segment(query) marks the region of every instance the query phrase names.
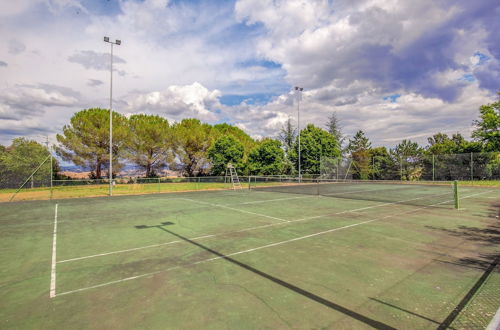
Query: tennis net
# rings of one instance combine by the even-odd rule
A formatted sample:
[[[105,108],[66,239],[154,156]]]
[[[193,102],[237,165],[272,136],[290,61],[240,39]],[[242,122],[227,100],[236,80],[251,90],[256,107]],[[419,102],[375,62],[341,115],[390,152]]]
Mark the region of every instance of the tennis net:
[[[345,181],[318,179],[301,179],[289,177],[271,177],[253,176],[249,178],[249,188],[254,191],[280,193],[286,193],[323,196],[344,199],[363,200],[377,202],[423,206],[443,207],[448,207],[455,204],[455,200],[457,196],[454,192],[453,185],[449,182],[440,182],[440,184],[406,182],[402,181],[359,181],[351,180]]]

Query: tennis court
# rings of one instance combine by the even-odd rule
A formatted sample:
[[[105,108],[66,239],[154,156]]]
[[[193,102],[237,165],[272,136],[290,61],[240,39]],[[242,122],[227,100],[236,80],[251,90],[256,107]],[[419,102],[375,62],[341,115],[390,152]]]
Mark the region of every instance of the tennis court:
[[[72,328],[354,328],[392,328],[421,329],[454,327],[458,324],[485,326],[493,316],[499,303],[500,276],[498,262],[500,192],[498,188],[461,187],[460,192],[460,210],[455,210],[452,185],[381,184],[361,182],[343,185],[296,183],[267,184],[263,182],[252,189],[214,191],[7,203],[0,205],[0,229],[2,233],[2,297],[0,301],[0,327],[5,328],[63,328],[70,324]],[[484,293],[493,298],[478,311],[470,308],[472,302]]]

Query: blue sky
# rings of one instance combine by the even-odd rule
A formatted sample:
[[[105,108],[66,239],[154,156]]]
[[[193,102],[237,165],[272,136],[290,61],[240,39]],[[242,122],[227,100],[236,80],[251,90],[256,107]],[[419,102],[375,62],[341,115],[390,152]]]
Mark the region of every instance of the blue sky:
[[[301,107],[301,127],[307,122],[323,127],[329,115],[335,111],[346,135],[350,136],[362,128],[375,145],[392,146],[406,137],[424,144],[427,137],[436,132],[470,134],[479,106],[495,100],[500,83],[500,21],[496,15],[500,9],[499,1],[433,0],[410,1],[378,0],[299,1],[243,0],[232,1],[104,0],[19,0],[0,4],[0,143],[7,144],[17,136],[39,137],[48,134],[53,141],[75,111],[90,107],[107,107],[109,92],[109,46],[102,41],[103,35],[122,40],[123,44],[115,49],[114,105],[116,110],[123,114],[144,113],[161,114],[173,122],[192,116],[211,123],[229,122],[239,126],[255,137],[275,136],[287,118],[296,119],[293,86],[304,87]]]

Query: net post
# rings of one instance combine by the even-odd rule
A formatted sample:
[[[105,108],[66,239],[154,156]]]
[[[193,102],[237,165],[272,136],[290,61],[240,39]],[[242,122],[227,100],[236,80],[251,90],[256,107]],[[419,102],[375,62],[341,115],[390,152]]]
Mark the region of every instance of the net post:
[[[248,190],[252,189],[251,188],[251,177],[249,174],[248,179]]]
[[[157,181],[158,193],[162,192],[161,191],[160,180],[162,179],[159,177],[158,176]]]
[[[458,182],[459,181],[455,180],[453,182],[454,203],[454,208],[458,210],[459,208],[459,199],[458,186]]]

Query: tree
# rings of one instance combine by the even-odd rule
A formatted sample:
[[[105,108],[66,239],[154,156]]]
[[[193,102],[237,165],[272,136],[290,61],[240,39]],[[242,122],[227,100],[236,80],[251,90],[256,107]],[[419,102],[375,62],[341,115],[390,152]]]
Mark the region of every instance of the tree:
[[[172,126],[173,138],[173,150],[179,163],[174,159],[170,166],[179,170],[188,176],[203,175],[207,173],[209,169],[209,162],[207,154],[209,148],[212,144],[214,137],[211,126],[204,123],[197,119],[185,119],[180,122]]]
[[[102,169],[108,167],[109,161],[109,110],[98,108],[93,108],[80,111],[74,114],[70,120],[70,125],[63,126],[63,134],[58,134],[57,139],[60,144],[56,149],[56,153],[61,156],[64,160],[73,162],[76,165],[91,169],[91,176],[98,179],[102,177]],[[125,143],[129,132],[127,128],[127,119],[118,113],[113,112],[113,144],[112,148],[113,154],[113,170],[116,174],[123,166],[119,161]]]
[[[247,154],[256,146],[256,141],[249,136],[246,132],[239,128],[226,123],[222,123],[220,124],[213,125],[214,137],[216,139],[224,135],[231,135],[241,142],[240,143],[244,146],[245,154]]]
[[[282,173],[284,168],[285,153],[281,147],[280,141],[272,139],[265,139],[249,154],[249,167],[252,174],[263,175],[277,175]]]
[[[285,154],[283,173],[293,175],[295,170],[294,165],[292,159],[297,157],[293,157],[294,150],[294,146],[296,142],[297,134],[297,129],[294,127],[290,117],[282,127],[278,135],[278,140],[281,141]]]
[[[480,118],[472,123],[477,127],[473,132],[472,137],[481,143],[484,151],[491,152],[496,152],[500,151],[500,97],[497,101],[493,103],[481,106],[479,110],[480,112]],[[500,96],[500,92],[497,93]]]
[[[395,180],[400,178],[400,173],[396,163],[389,152],[386,147],[378,147],[372,148],[369,151],[371,162],[372,171],[371,172],[371,177],[376,180]]]
[[[31,181],[30,185],[33,187],[35,182],[39,185],[50,185],[50,160],[47,160],[49,153],[46,147],[35,141],[22,138],[17,138],[13,140],[11,145],[0,150],[0,187],[13,188],[17,188],[27,180],[34,171],[38,168]],[[53,168],[57,170],[58,166],[57,162],[54,158],[53,163]]]
[[[315,126],[312,124],[308,124],[305,129],[301,130],[300,134],[301,146],[301,172],[307,174],[320,174],[320,165],[322,157],[340,157],[340,151],[337,140],[330,134],[324,130]],[[298,139],[294,146],[294,153],[291,154],[292,159],[298,168]]]
[[[280,130],[278,137],[278,139],[282,144],[286,155],[288,156],[293,149],[297,135],[297,130],[293,125],[291,119],[289,118]]]
[[[429,147],[428,145],[427,149],[427,153],[432,155],[453,154],[465,153],[474,152],[481,152],[481,146],[479,143],[467,141],[460,133],[453,134],[451,138],[446,134],[438,133],[428,138]]]
[[[228,163],[232,163],[233,167],[234,165],[238,172],[244,169],[243,159],[244,153],[244,148],[242,143],[232,135],[223,135],[217,139],[213,145],[209,148],[208,153],[208,157],[211,161],[212,165],[211,173],[215,175],[223,175],[225,174]]]
[[[340,149],[345,139],[345,138],[341,130],[340,121],[338,117],[336,112],[333,112],[328,118],[328,120],[326,124],[326,128],[329,133],[338,141],[339,147]]]
[[[350,139],[348,143],[347,150],[350,153],[352,161],[352,166],[353,178],[358,179],[366,180],[370,177],[371,171],[370,156],[369,151],[371,147],[371,143],[362,130],[358,130],[352,139]]]
[[[144,169],[146,173],[146,177],[155,177],[158,171],[167,165],[169,161],[172,161],[171,148],[171,134],[168,121],[164,118],[157,115],[150,115],[141,114],[137,115],[132,115],[129,119],[129,124],[130,134],[126,146],[126,157],[140,167]]]
[[[347,148],[346,148],[348,152],[367,150],[371,148],[371,143],[362,130],[358,130],[352,139],[349,139]]]
[[[418,143],[414,142],[405,139],[392,150],[392,153],[395,159],[400,168],[400,174],[401,180],[417,180],[421,178],[423,170],[422,157],[423,150],[419,147]]]

